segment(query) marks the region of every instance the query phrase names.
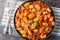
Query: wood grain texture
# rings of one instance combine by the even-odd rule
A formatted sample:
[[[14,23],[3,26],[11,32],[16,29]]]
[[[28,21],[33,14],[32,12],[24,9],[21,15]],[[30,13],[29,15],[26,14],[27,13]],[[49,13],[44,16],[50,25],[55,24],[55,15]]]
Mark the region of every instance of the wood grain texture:
[[[58,7],[60,7],[60,0],[40,0],[46,3],[51,6]],[[23,40],[20,38],[11,36],[0,34],[0,40]],[[0,14],[4,13],[3,12],[5,0],[0,0]],[[52,36],[47,39],[45,40],[60,40],[60,37],[54,36]],[[1,21],[1,17],[3,16],[0,16],[0,23]]]

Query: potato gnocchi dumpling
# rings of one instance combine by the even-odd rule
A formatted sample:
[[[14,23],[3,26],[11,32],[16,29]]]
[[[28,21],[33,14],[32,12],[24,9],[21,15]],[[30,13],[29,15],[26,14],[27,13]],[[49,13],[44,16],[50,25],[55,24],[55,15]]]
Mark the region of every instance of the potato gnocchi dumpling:
[[[54,24],[55,22],[53,13],[49,6],[48,6],[44,3],[40,1],[35,1],[31,2],[26,2],[19,7],[16,13],[15,20],[15,22],[16,30],[19,31],[20,35],[22,35],[22,36],[31,40],[36,40],[45,39],[47,36],[52,30],[54,26]]]

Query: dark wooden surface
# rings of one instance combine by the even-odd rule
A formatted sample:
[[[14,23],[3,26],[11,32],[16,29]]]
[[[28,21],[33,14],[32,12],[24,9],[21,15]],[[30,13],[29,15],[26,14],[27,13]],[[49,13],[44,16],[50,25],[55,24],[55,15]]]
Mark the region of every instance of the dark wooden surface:
[[[60,7],[60,0],[40,0],[48,4],[49,5],[54,7]],[[0,33],[0,40],[22,40],[21,38],[18,38],[18,37],[13,37],[13,36],[4,35]],[[4,9],[5,0],[0,0],[0,14],[2,14],[4,12],[2,11]],[[49,37],[48,39],[45,40],[60,40],[60,37],[57,36],[51,36],[51,37]],[[0,18],[1,18],[1,15]],[[0,20],[2,20],[0,19]],[[2,22],[0,21],[0,22]]]

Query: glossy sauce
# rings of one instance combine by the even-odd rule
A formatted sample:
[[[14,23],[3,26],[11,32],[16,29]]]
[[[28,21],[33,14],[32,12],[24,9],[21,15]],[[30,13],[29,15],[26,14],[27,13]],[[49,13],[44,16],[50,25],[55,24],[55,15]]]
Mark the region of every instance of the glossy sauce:
[[[16,13],[15,20],[16,25],[15,23],[16,27],[16,28],[22,36],[32,40],[38,40],[46,38],[47,35],[49,35],[47,34],[51,32],[53,27],[54,27],[54,16],[52,15],[52,11],[51,10],[46,4],[39,1],[34,1],[32,2],[27,2],[21,5],[17,11]]]

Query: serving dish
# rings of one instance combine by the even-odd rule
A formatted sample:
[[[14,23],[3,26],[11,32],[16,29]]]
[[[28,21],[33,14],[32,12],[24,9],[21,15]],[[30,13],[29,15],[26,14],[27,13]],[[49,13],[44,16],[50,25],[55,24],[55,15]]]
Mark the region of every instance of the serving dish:
[[[16,21],[15,21],[16,19],[15,19],[18,10],[22,6],[20,5],[19,8],[17,9],[15,13],[15,16],[14,16],[14,25],[15,25],[15,28],[16,28]],[[53,11],[51,8],[48,6],[49,7],[52,14],[51,15],[54,16]],[[22,5],[28,2],[36,2],[36,1],[27,1],[22,4]],[[46,35],[47,36],[46,39],[50,34],[53,31],[51,31]],[[18,33],[22,36],[21,33],[16,29]],[[52,27],[52,30],[53,30],[54,26]],[[23,37],[27,39],[29,38]],[[45,4],[44,2],[41,2]],[[55,22],[55,19],[54,19],[54,22]],[[44,37],[43,39],[45,39]],[[40,2],[40,1],[37,1]],[[32,7],[32,6],[31,6]],[[54,25],[54,24],[53,24]],[[38,39],[37,40],[38,40]]]

